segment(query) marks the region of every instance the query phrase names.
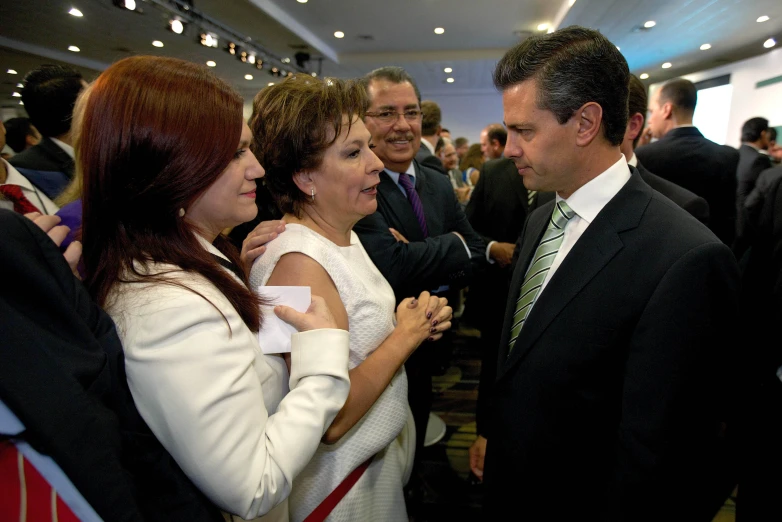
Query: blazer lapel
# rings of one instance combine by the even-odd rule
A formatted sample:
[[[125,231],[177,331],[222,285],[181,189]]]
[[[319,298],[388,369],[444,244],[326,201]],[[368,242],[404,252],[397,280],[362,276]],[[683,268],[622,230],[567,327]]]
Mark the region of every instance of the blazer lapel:
[[[602,210],[576,243],[536,301],[528,316],[521,334],[509,356],[499,363],[498,380],[502,377],[532,349],[539,338],[557,316],[609,262],[624,247],[618,233],[637,227],[651,198],[652,190],[637,176],[631,176],[627,183]],[[525,243],[519,259],[526,260],[516,268],[525,271],[543,232],[539,229],[536,241],[530,246]],[[511,294],[517,293],[521,285],[520,279],[515,274]],[[552,205],[545,205],[550,214]],[[510,334],[503,333],[504,338]]]
[[[410,241],[423,241],[423,235],[410,203],[400,188],[385,171],[381,171],[380,176],[380,183],[378,187],[379,208],[383,209],[384,216],[390,227],[394,228],[398,231]]]

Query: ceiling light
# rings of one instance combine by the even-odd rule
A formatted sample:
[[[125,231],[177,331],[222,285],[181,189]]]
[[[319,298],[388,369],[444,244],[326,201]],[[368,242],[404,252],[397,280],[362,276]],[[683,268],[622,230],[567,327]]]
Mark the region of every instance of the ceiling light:
[[[445,80],[449,83],[454,83],[454,78],[450,77]]]
[[[183,34],[184,30],[184,23],[180,20],[178,18],[174,18],[169,21],[169,29],[176,34]]]
[[[135,11],[137,6],[135,0],[114,0],[114,5],[118,7],[126,9],[131,11]]]
[[[256,63],[256,55],[252,53],[249,53],[247,57],[247,63],[254,64]]]
[[[617,50],[620,51],[621,51],[621,50],[619,46],[616,46]]]
[[[764,15],[759,17],[758,17],[756,21],[759,23],[761,23],[769,20],[770,19],[769,16]]]
[[[153,47],[154,46],[160,48],[164,47],[164,43],[158,40],[156,40],[152,42]]]
[[[666,62],[662,64],[662,68],[665,69],[667,69],[673,66],[672,65],[670,62]]]
[[[450,73],[454,70],[450,67],[446,67],[445,69],[444,67],[444,72],[446,73]]]
[[[770,48],[775,46],[776,44],[776,42],[774,38],[770,38],[764,42],[763,46],[766,48]]]
[[[237,51],[237,47],[235,43],[231,42],[229,42],[226,47],[226,51],[230,53],[228,54],[235,55]]]
[[[249,74],[247,74],[243,77],[247,80],[252,80],[253,78],[253,76]]]
[[[643,73],[640,75],[640,79],[644,80],[649,78],[649,74],[645,73]]]
[[[12,69],[8,69],[7,72],[9,74],[15,75],[18,74],[16,70]]]
[[[23,101],[20,100],[19,102],[20,103],[18,104],[23,106],[24,105]]]
[[[317,73],[313,71],[311,74],[312,77],[317,77]]]
[[[12,94],[12,97],[21,97],[21,94],[18,92],[14,91]]]
[[[272,86],[275,85],[275,82],[270,82],[266,85],[268,86]]]
[[[71,46],[68,47],[68,50],[72,52],[80,52],[80,49],[76,46],[71,45]]]
[[[555,30],[553,27],[549,27],[547,31],[547,34],[550,34],[556,31]]]
[[[707,43],[704,44],[700,46],[700,50],[707,50],[711,49],[711,44]]]
[[[543,31],[547,29],[548,29],[549,25],[548,23],[542,23],[537,26],[537,30],[539,31]]]
[[[215,67],[217,62],[210,60],[206,62],[206,65],[210,67]]]
[[[264,64],[263,60],[259,59],[256,59],[256,61],[255,65],[256,69],[261,70],[263,69]]]
[[[342,38],[345,36],[344,32],[340,31],[337,31],[334,33],[334,37],[338,38]]]
[[[19,83],[15,86],[18,88],[22,88],[24,87],[22,83]]]
[[[301,4],[307,3],[308,0],[297,0],[298,3],[303,3]]]
[[[657,24],[655,23],[657,22],[649,20],[651,21],[647,21],[644,23],[644,27],[648,29],[653,27]]]
[[[434,33],[439,35],[444,33],[445,32],[444,28],[440,27],[438,27],[434,29]]]
[[[572,7],[576,2],[576,0],[569,0],[569,7]]]
[[[203,46],[215,48],[219,46],[219,38],[215,33],[205,32],[200,34],[199,39],[200,42]]]
[[[77,17],[83,17],[83,13],[78,9],[74,7],[72,7],[69,12],[70,15]]]
[[[281,60],[283,64],[284,63],[287,64],[291,62],[290,58],[286,57]]]

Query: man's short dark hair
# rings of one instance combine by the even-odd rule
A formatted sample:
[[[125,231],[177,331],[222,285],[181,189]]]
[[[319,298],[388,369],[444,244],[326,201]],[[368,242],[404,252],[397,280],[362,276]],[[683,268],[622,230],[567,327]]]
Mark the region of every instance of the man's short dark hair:
[[[769,127],[768,131],[769,135],[769,141],[776,141],[777,137],[777,131],[775,127]]]
[[[631,74],[629,82],[628,115],[628,117],[631,117],[637,113],[640,113],[643,117],[642,126],[646,119],[646,115],[648,104],[648,100],[647,89],[638,77]],[[633,148],[635,148],[641,136],[642,132],[639,132],[633,142]]]
[[[6,143],[15,153],[19,153],[26,149],[26,139],[28,135],[34,135],[32,128],[31,122],[29,118],[18,117],[9,119],[3,124],[6,130]]]
[[[75,102],[83,87],[81,74],[73,68],[61,65],[53,65],[47,64],[29,72],[23,80],[22,99],[25,109],[34,125],[44,137],[57,137],[70,131],[72,114]]]
[[[628,115],[627,108],[629,69],[626,61],[615,45],[597,31],[577,26],[572,26],[549,34],[532,36],[508,51],[499,62],[494,73],[494,84],[501,91],[531,79],[536,81],[538,107],[553,113],[560,124],[565,124],[585,103],[594,102],[601,106],[603,113],[602,127],[605,139],[615,146],[621,144],[625,133]]]
[[[442,117],[440,107],[436,102],[429,100],[425,100],[420,103],[422,114],[422,135],[427,136],[431,136],[436,133],[441,123]]]
[[[487,139],[489,143],[496,140],[502,147],[505,147],[507,140],[507,131],[503,126],[498,124],[489,126],[487,130]]]
[[[442,128],[441,131],[445,133],[449,133],[450,135],[450,133],[449,129],[445,128]]]
[[[458,149],[459,148],[467,144],[468,144],[469,140],[465,137],[457,137],[454,141],[454,147]]]
[[[697,102],[697,90],[695,86],[691,81],[684,79],[674,79],[665,83],[660,89],[659,104],[661,105],[669,101],[674,107],[673,111],[684,116],[691,118],[694,113]]]
[[[742,142],[757,142],[761,137],[762,132],[769,130],[769,122],[767,119],[760,117],[755,117],[746,121],[742,126],[741,139]]]
[[[421,95],[416,83],[413,79],[402,67],[394,66],[386,66],[374,70],[366,74],[361,80],[361,82],[368,91],[369,83],[373,80],[385,80],[397,84],[408,82],[412,85],[419,103],[421,103]]]

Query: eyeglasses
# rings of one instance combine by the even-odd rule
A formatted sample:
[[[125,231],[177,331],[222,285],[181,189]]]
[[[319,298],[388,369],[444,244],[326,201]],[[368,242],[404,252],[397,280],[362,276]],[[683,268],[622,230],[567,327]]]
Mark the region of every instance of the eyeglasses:
[[[395,123],[399,117],[400,113],[396,111],[383,111],[374,113],[368,112],[365,115],[378,119],[381,123],[388,124]],[[415,122],[423,113],[417,109],[409,109],[401,113],[408,122]]]

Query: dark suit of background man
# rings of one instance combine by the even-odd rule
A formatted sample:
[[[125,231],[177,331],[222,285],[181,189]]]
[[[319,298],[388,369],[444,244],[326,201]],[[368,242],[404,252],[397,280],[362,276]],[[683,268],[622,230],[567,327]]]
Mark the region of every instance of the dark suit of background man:
[[[761,152],[768,148],[770,136],[768,119],[756,117],[748,120],[743,124],[741,138],[742,144],[739,150],[739,160],[736,172],[737,184],[737,193],[736,200],[737,216],[736,239],[734,248],[737,258],[741,258],[747,247],[746,228],[746,214],[744,210],[746,199],[753,190],[761,172],[772,167],[770,156]]]
[[[629,70],[617,48],[597,31],[573,26],[550,34],[531,37],[506,53],[494,73],[494,83],[501,91],[508,134],[505,155],[515,163],[529,190],[556,191],[557,199],[532,212],[525,225],[505,315],[486,456],[485,476],[487,520],[501,520],[502,514],[518,512],[529,520],[647,521],[666,519],[710,522],[732,487],[717,483],[730,381],[725,378],[737,307],[739,275],[734,255],[711,231],[641,180],[619,150],[626,131]]]
[[[697,101],[697,92],[693,83],[683,79],[675,79],[666,83],[652,94],[649,105],[648,132],[659,141],[638,147],[635,152],[638,158],[650,171],[704,198],[709,203],[710,217],[710,228],[726,245],[732,245],[735,236],[736,218],[736,169],[740,155],[732,147],[719,145],[707,139],[691,124]]]
[[[429,100],[425,100],[421,102],[422,119],[421,120],[421,143],[415,157],[416,161],[421,165],[432,168],[439,171],[444,174],[448,174],[447,170],[437,155],[436,147],[442,131],[441,121],[442,117],[440,107],[436,102]]]
[[[72,145],[71,126],[72,113],[77,97],[86,85],[79,72],[67,66],[55,65],[44,65],[26,74],[24,79],[21,97],[31,121],[43,137],[38,144],[11,158],[10,163],[51,199],[57,198],[74,176],[74,154]]]
[[[625,135],[621,149],[627,160],[629,165],[636,167],[642,179],[651,187],[665,196],[706,225],[709,223],[709,206],[705,199],[647,170],[638,160],[634,152],[643,131],[646,111],[648,103],[646,88],[636,76],[631,74],[629,86],[629,99],[628,106],[629,118]]]
[[[452,293],[467,284],[475,271],[485,264],[483,241],[473,230],[456,198],[448,176],[419,164],[414,158],[420,146],[421,130],[420,95],[413,79],[400,67],[385,67],[371,72],[364,79],[370,99],[370,107],[364,122],[372,136],[374,151],[384,164],[385,170],[381,172],[377,198],[378,208],[377,212],[359,221],[354,228],[370,257],[392,287],[398,300],[415,295],[425,290],[441,293],[446,285]],[[422,447],[432,399],[431,376],[432,346],[422,346],[405,362],[409,386],[409,401],[415,420],[418,456]],[[419,222],[406,189],[402,183],[410,183],[422,205],[424,223]],[[392,228],[405,239],[399,240],[390,232]]]

